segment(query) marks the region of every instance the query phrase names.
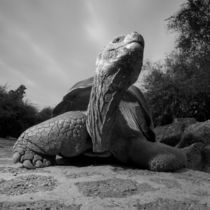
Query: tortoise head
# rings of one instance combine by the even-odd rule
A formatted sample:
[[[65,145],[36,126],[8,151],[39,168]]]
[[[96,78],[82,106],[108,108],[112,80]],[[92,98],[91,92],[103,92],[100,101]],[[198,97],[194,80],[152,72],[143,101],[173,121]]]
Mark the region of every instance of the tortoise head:
[[[116,38],[106,46],[98,56],[96,62],[96,73],[100,77],[107,80],[106,82],[110,81],[109,88],[111,89],[115,89],[121,88],[126,89],[135,82],[138,78],[141,69],[143,57],[144,44],[144,40],[142,36],[136,32],[126,35],[120,36]]]
[[[87,114],[87,128],[93,142],[93,152],[101,152],[109,150],[109,145],[110,138],[112,134],[112,129],[115,121],[116,115],[116,111],[124,93],[138,78],[139,74],[141,70],[143,55],[144,43],[143,37],[136,32],[134,32],[125,36],[120,36],[116,38],[105,47],[102,51],[97,58],[96,65],[96,72],[91,93]]]

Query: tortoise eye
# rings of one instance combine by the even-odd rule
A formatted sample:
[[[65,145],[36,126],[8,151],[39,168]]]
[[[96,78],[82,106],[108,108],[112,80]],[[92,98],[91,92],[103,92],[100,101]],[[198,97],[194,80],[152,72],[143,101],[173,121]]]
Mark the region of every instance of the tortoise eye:
[[[111,42],[114,43],[118,43],[123,41],[125,37],[126,36],[120,36],[116,38]]]

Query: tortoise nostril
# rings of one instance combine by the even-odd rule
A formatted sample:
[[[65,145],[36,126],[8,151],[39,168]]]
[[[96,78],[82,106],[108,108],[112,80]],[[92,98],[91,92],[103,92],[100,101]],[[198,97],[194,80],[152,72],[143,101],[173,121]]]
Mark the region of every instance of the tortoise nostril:
[[[112,43],[118,43],[123,41],[125,37],[126,36],[120,36],[116,38],[115,38]]]

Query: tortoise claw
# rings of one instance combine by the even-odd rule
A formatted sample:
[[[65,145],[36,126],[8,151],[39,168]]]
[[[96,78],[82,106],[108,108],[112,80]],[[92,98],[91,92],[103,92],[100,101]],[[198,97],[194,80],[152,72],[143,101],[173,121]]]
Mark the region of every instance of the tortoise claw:
[[[14,153],[12,158],[14,163],[20,162],[19,161],[21,156],[20,153],[16,152]]]
[[[30,160],[26,160],[23,162],[23,166],[28,169],[34,169],[35,168],[32,164]]]
[[[36,169],[37,168],[39,168],[43,167],[43,164],[41,160],[37,160],[35,164]]]

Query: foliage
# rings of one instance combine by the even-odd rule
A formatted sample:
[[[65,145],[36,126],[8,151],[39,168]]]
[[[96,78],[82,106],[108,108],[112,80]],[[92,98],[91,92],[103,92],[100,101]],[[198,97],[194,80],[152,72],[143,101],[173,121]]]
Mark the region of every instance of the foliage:
[[[46,113],[45,109],[39,112],[38,111],[35,107],[28,103],[23,100],[25,93],[26,88],[24,85],[20,85],[16,90],[12,90],[8,91],[6,86],[0,86],[0,136],[3,137],[10,136],[14,137],[18,137],[24,130],[33,125],[37,123],[45,120],[49,118],[51,115],[47,114],[50,110],[50,108],[46,108],[47,112]]]
[[[151,71],[145,79],[146,96],[150,104],[155,124],[160,125],[169,123],[176,117],[193,117],[200,121],[206,120],[210,118],[210,49],[209,45],[210,41],[210,4],[209,0],[186,0],[185,4],[183,4],[181,9],[173,16],[168,19],[168,25],[169,29],[178,32],[178,37],[176,43],[176,51],[172,52],[163,62],[162,64],[147,64],[146,68]]]
[[[47,108],[43,108],[37,115],[37,118],[38,122],[42,122],[48,119],[52,118],[53,114],[52,113],[52,108],[50,107],[45,107]]]
[[[167,58],[162,65],[158,64],[150,64],[148,69],[150,72],[144,81],[145,85],[146,92],[145,94],[150,105],[155,125],[160,125],[167,124],[172,122],[173,118],[178,117],[193,117],[200,121],[206,120],[210,118],[210,86],[209,82],[210,80],[209,74],[205,74],[197,69],[193,62],[187,63],[186,62],[181,55],[171,54],[171,56]]]
[[[209,52],[210,34],[210,0],[187,0],[180,10],[173,16],[168,19],[168,28],[179,33],[177,41],[177,48],[181,49],[184,53],[188,53],[188,55],[195,56],[195,55],[203,58],[210,53]]]

